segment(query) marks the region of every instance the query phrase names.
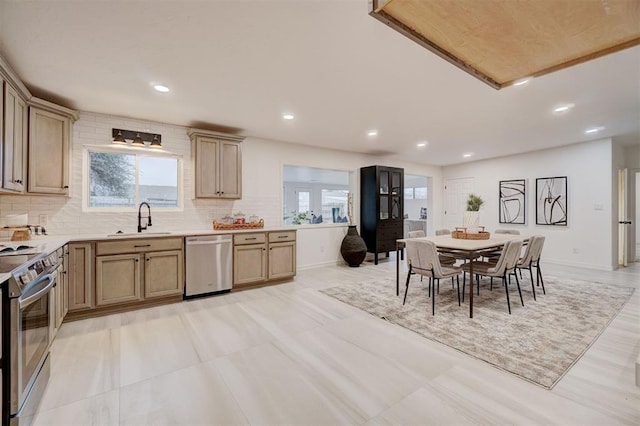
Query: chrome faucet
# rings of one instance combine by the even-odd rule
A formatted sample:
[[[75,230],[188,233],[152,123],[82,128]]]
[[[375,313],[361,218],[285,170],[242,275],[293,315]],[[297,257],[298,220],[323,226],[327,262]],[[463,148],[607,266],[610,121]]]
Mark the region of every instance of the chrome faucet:
[[[138,233],[143,232],[141,231],[147,229],[148,226],[152,226],[150,207],[150,206],[147,202],[143,202],[139,204],[138,217]],[[146,205],[148,210],[147,223],[143,228],[142,224],[142,220],[141,211],[143,205]]]

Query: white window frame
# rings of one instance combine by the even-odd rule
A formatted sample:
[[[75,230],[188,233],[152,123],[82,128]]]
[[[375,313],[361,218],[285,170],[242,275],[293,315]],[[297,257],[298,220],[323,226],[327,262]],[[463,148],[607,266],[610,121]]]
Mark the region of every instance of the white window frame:
[[[161,158],[175,158],[177,161],[177,206],[168,207],[154,206],[153,209],[162,212],[179,212],[184,211],[183,157],[181,155],[162,150],[153,150],[146,148],[125,147],[105,145],[85,145],[83,148],[82,198],[82,212],[137,212],[139,206],[127,207],[89,207],[89,152],[93,152],[130,155]],[[138,185],[138,177],[136,172],[135,181],[136,188]],[[138,158],[136,158],[136,167],[137,169]]]
[[[285,200],[288,195],[285,186],[284,171],[284,167],[294,167],[332,171],[346,172],[348,180],[347,188],[343,188],[341,184],[338,188],[337,186],[329,183],[324,189],[345,189],[350,193],[355,194],[356,182],[356,171],[350,169],[346,169],[331,167],[326,167],[315,165],[302,164],[294,162],[282,162],[280,165],[280,178],[282,191],[281,194],[281,203],[283,215],[282,224],[286,223],[285,217],[292,212],[284,212]],[[314,197],[321,199],[321,190],[314,189],[315,185],[310,186],[305,182],[290,182],[289,190],[294,192],[301,191],[311,191],[311,197],[310,210],[315,206]],[[323,220],[323,223],[311,224],[286,224],[292,226],[304,228],[307,227],[315,228],[332,226],[341,227],[349,226],[349,222],[334,223]],[[359,217],[359,206],[354,205],[353,217]],[[347,215],[347,208],[345,207],[344,215]],[[321,207],[317,214],[322,214]]]

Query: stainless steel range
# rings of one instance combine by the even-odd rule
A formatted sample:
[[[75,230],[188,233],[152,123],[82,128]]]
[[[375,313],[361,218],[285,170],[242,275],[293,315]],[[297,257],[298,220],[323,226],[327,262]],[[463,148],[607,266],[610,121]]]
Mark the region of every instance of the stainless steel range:
[[[3,338],[2,350],[3,366],[3,391],[7,393],[3,397],[3,424],[17,425],[27,423],[35,412],[50,376],[50,367],[49,350],[53,335],[55,303],[51,290],[56,283],[56,269],[62,261],[55,251],[48,255],[44,253],[19,254],[0,257],[0,271],[10,272],[10,277],[2,292]]]

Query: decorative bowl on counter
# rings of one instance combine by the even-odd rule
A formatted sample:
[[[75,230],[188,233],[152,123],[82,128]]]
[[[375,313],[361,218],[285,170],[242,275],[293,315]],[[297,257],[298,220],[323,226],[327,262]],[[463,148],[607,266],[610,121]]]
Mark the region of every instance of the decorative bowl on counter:
[[[485,231],[484,230],[484,226],[480,226],[480,232],[467,232],[467,228],[463,227],[456,227],[454,231],[451,233],[451,237],[457,239],[482,240],[490,238],[490,233]]]
[[[241,223],[229,223],[213,221],[213,230],[223,230],[246,229],[259,229],[264,227],[264,219],[260,219],[257,221]]]

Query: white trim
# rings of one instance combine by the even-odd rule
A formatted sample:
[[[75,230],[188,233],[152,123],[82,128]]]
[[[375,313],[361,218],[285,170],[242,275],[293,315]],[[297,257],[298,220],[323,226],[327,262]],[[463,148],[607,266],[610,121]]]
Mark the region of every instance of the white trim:
[[[335,223],[329,222],[323,222],[316,224],[299,224],[301,225],[293,224],[289,224],[285,226],[289,227],[293,227],[299,230],[316,229],[323,228],[338,227],[342,227],[346,228],[349,226],[348,222]]]
[[[301,271],[305,270],[314,269],[320,268],[328,266],[335,266],[346,265],[346,262],[343,260],[331,260],[331,261],[309,264],[297,267],[297,271]]]
[[[160,149],[145,147],[140,147],[140,148],[127,145],[113,145],[115,144],[105,145],[85,144],[82,145],[83,149],[101,152],[109,152],[127,154],[138,153],[136,154],[158,157],[170,157],[183,158],[183,155]]]

